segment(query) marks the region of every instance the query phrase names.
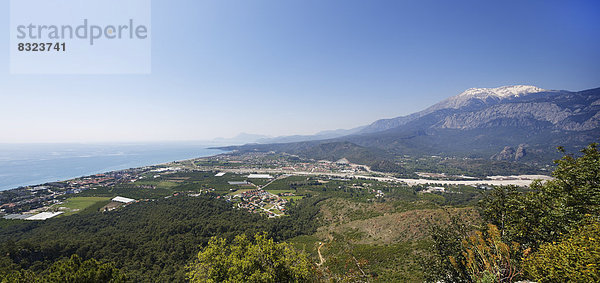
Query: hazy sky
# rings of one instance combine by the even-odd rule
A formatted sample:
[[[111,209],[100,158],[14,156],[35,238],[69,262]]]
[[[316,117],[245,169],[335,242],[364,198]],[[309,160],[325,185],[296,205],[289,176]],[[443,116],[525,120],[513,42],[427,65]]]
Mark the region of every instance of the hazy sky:
[[[0,54],[0,109],[0,142],[83,142],[196,140],[233,136],[241,132],[272,135],[309,134],[324,130],[360,126],[378,119],[410,114],[471,87],[493,87],[515,84],[530,84],[549,89],[583,90],[600,86],[600,1],[368,1],[330,0],[296,1],[153,0],[152,5],[152,75],[10,75],[9,66],[8,1],[1,1]]]

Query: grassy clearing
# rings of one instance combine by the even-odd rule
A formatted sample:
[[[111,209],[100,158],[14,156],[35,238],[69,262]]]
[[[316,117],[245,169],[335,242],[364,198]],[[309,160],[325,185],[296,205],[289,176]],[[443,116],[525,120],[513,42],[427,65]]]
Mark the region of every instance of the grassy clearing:
[[[100,202],[105,202],[111,199],[107,197],[74,197],[66,200],[60,207],[65,207],[69,209],[64,215],[69,215],[74,214],[79,212]]]
[[[428,200],[422,200],[419,195],[411,194],[412,201],[404,200],[381,202],[363,202],[340,198],[333,198],[322,202],[321,209],[324,226],[319,227],[314,234],[295,237],[287,241],[297,249],[308,253],[314,263],[320,262],[317,249],[322,242],[320,251],[325,260],[321,268],[330,272],[336,276],[346,276],[350,278],[360,278],[362,271],[371,278],[370,282],[422,282],[424,272],[419,262],[432,244],[428,236],[428,227],[433,223],[447,222],[450,215],[459,215],[464,219],[477,219],[477,214],[473,208],[441,208]]]
[[[448,222],[451,215],[457,215],[466,221],[475,221],[479,217],[477,211],[473,208],[449,208],[445,209],[432,209],[412,210],[404,212],[388,213],[379,216],[346,222],[336,222],[341,224],[320,227],[315,236],[322,238],[329,234],[343,234],[352,231],[363,236],[351,239],[353,243],[360,244],[391,244],[405,241],[420,240],[428,236],[428,229],[432,223],[444,223]]]
[[[287,240],[287,242],[294,246],[297,250],[303,251],[311,255],[316,261],[317,257],[317,248],[321,240],[313,235],[301,235]]]
[[[326,259],[325,266],[334,273],[343,274],[347,274],[349,269],[357,270],[357,262],[361,262],[361,267],[365,273],[370,274],[373,278],[372,282],[423,282],[423,272],[421,267],[418,262],[419,254],[425,252],[428,242],[424,240],[416,241],[409,241],[386,245],[362,245],[348,244],[343,240],[334,239],[336,240],[329,242],[320,250]]]

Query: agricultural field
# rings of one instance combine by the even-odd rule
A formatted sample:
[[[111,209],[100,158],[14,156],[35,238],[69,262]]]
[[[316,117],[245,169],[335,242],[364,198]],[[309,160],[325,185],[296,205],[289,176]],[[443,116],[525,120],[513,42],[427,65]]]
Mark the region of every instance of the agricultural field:
[[[58,206],[59,209],[66,208],[65,212],[63,216],[71,215],[82,211],[93,206],[103,206],[110,202],[110,197],[74,197],[66,200]]]
[[[198,251],[200,245],[206,245],[210,237],[217,234],[230,239],[241,232],[240,227],[247,225],[246,235],[264,231],[277,242],[286,242],[305,254],[327,280],[357,282],[422,282],[428,279],[428,267],[422,263],[433,257],[436,240],[432,235],[435,228],[457,219],[470,230],[484,225],[480,204],[495,192],[485,186],[422,184],[411,186],[402,182],[358,176],[317,174],[307,175],[270,174],[277,179],[256,180],[247,178],[252,169],[216,174],[226,169],[156,171],[152,168],[124,181],[96,185],[65,200],[53,209],[63,208],[66,214],[45,221],[43,226],[61,225],[71,229],[81,216],[98,226],[93,229],[129,234],[134,232],[105,225],[112,221],[129,227],[131,223],[138,223],[135,233],[155,233],[155,228],[161,228],[160,237],[175,237],[170,252],[171,258],[161,258],[167,269],[148,265],[144,270],[155,270],[152,275],[138,272],[139,261],[122,255],[136,252],[142,244],[147,251],[163,251],[163,240],[149,241],[138,239],[139,243],[119,242],[120,249],[109,252],[103,251],[105,244],[96,244],[105,239],[95,238],[92,245],[101,252],[99,258],[123,266],[128,274],[143,282],[158,276],[166,281],[182,281],[186,275],[178,268],[189,262]],[[127,205],[121,205],[103,213],[95,214],[115,196],[141,200]],[[16,222],[0,221],[0,226],[6,231],[21,230],[25,231],[36,224],[30,221]],[[28,234],[44,240],[56,230],[51,228],[42,228]],[[512,187],[511,195],[527,193],[532,189]],[[236,184],[232,182],[251,182],[263,185],[270,182],[262,191],[253,184]],[[72,229],[73,235],[84,235],[89,229]],[[162,227],[150,227],[147,223],[154,223],[160,218]],[[233,196],[247,191],[254,191],[241,198]],[[189,211],[196,213],[195,217],[189,217]],[[179,239],[191,244],[179,244]],[[52,246],[53,242],[49,241],[43,245]],[[77,242],[81,237],[71,236]],[[455,247],[459,245],[454,243],[447,247]],[[6,238],[12,233],[5,231]]]
[[[300,200],[305,197],[303,196],[283,196],[282,198],[289,201],[289,200],[293,200],[295,201]]]

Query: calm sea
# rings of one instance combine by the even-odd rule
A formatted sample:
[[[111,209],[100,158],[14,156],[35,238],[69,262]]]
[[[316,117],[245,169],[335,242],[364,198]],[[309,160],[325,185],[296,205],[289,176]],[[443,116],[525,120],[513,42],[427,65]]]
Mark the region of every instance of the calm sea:
[[[144,166],[213,155],[224,152],[219,150],[209,149],[204,145],[189,143],[167,143],[135,144],[0,144],[0,191],[24,186],[69,179],[77,177],[117,170]]]

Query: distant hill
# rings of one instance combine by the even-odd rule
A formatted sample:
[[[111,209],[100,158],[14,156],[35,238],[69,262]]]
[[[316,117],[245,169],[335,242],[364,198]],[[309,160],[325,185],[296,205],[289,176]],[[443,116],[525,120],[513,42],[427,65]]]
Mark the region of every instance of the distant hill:
[[[514,86],[489,89],[470,89],[458,95],[445,100],[423,111],[410,115],[393,119],[377,121],[365,128],[361,134],[344,138],[361,146],[373,147],[397,153],[472,155],[482,157],[489,157],[502,151],[506,146],[532,151],[530,157],[553,153],[556,146],[561,145],[578,149],[587,143],[600,140],[600,88],[578,92],[560,91],[550,91],[530,86]]]
[[[580,92],[558,91],[551,91],[532,86],[517,85],[494,88],[473,88],[438,103],[424,110],[410,115],[387,119],[378,120],[364,128],[360,133],[380,132],[402,126],[410,122],[439,111],[443,110],[452,115],[448,115],[441,124],[435,126],[439,128],[474,128],[491,121],[502,118],[533,118],[534,120],[556,122],[581,114],[580,112],[598,114],[599,97],[598,88]],[[598,115],[586,125],[578,125],[578,130],[598,128]],[[576,130],[566,126],[565,130]],[[565,122],[574,122],[567,119]]]
[[[306,141],[319,140],[330,139],[349,135],[359,133],[364,127],[364,126],[351,129],[341,129],[325,131],[319,132],[313,135],[296,135],[275,137],[267,138],[262,138],[255,141],[258,143],[264,144],[267,143],[282,143],[297,142]]]
[[[249,150],[269,150],[282,151],[309,157],[334,159],[345,158],[353,162],[380,160],[391,160],[394,155],[445,155],[528,162],[542,162],[547,163],[559,156],[555,146],[564,146],[568,149],[580,148],[591,142],[600,141],[600,88],[576,92],[560,90],[546,90],[532,86],[519,85],[496,88],[473,88],[438,103],[422,111],[405,116],[389,119],[379,120],[349,135],[328,139],[299,142],[242,146],[228,149]]]
[[[290,143],[262,144],[250,144],[242,146],[238,146],[222,147],[222,149],[229,150],[236,150],[242,152],[250,152],[254,151],[265,152],[269,151],[284,152],[310,159],[335,161],[340,159],[345,158],[355,163],[370,165],[378,163],[384,160],[391,160],[392,156],[384,150],[360,146],[351,142],[331,140],[320,140],[318,141],[310,141]]]

